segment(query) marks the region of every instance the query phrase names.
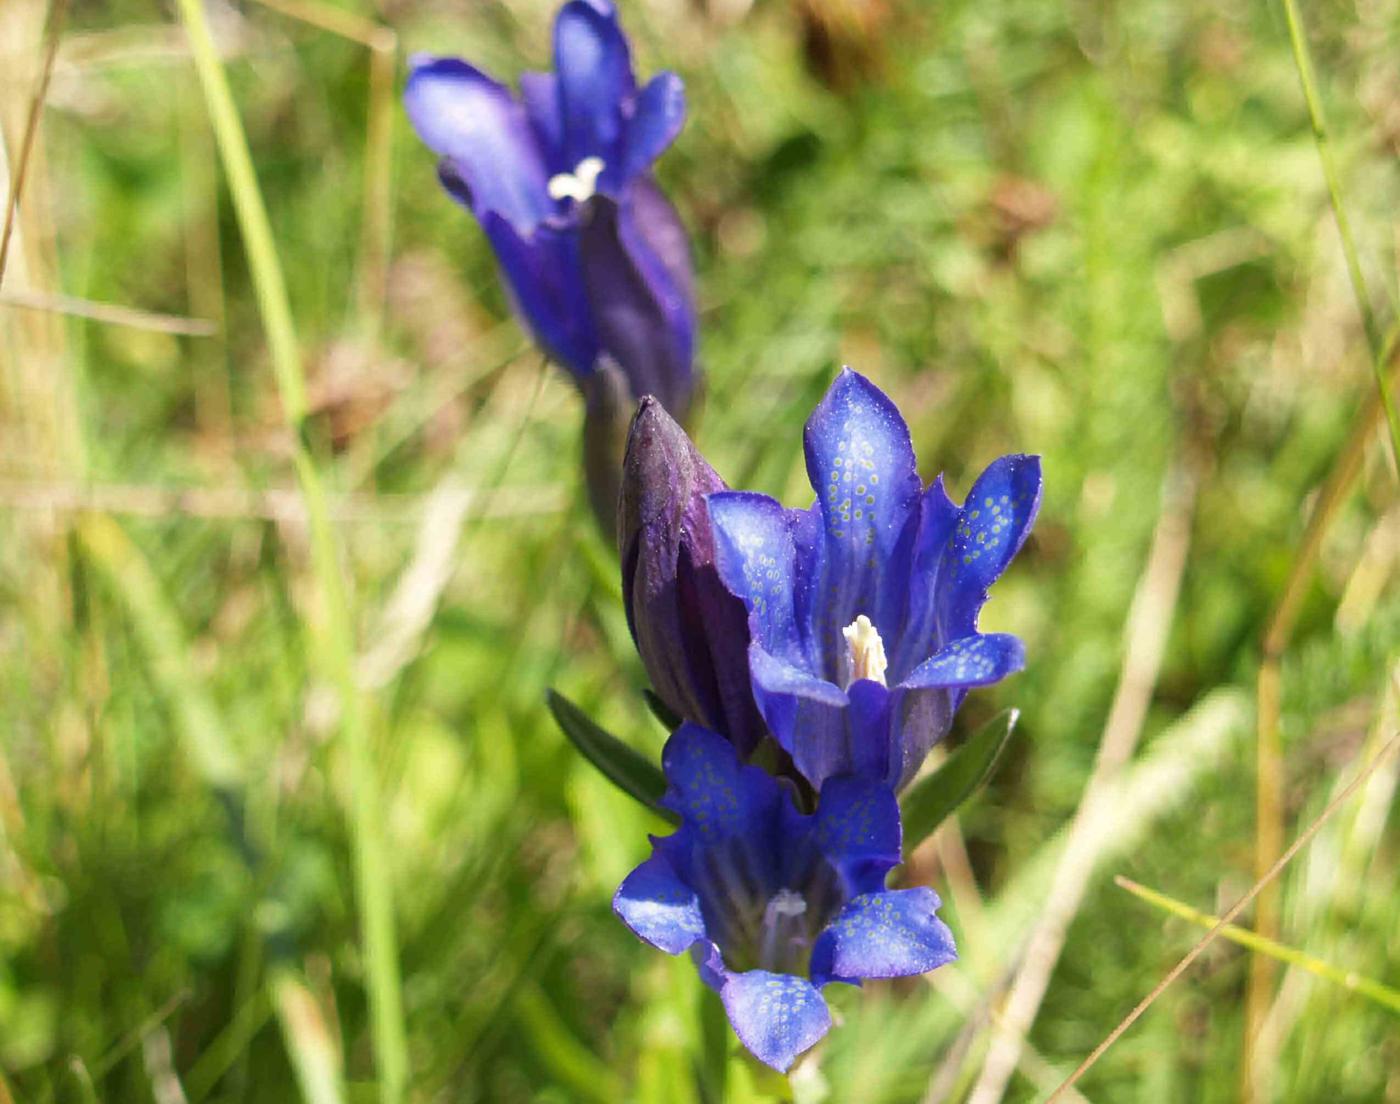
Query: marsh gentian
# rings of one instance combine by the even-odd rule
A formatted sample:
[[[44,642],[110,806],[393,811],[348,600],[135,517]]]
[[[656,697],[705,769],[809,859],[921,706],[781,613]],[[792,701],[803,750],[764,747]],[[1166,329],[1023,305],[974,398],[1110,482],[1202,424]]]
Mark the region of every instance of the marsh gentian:
[[[743,603],[726,589],[714,566],[714,542],[704,496],[727,486],[656,399],[644,397],[628,433],[617,519],[617,540],[621,559],[623,595],[629,626],[656,695],[678,717],[706,725],[728,737],[746,758],[766,732],[753,699],[748,666],[748,615]]]
[[[806,464],[818,501],[808,510],[788,510],[759,493],[719,492],[707,497],[719,573],[729,589],[744,601],[750,615],[750,669],[756,702],[772,733],[813,787],[850,771],[881,780],[897,791],[911,780],[933,744],[945,736],[968,688],[994,682],[1024,666],[1023,645],[1012,635],[978,633],[977,619],[990,587],[1022,545],[1038,510],[1041,481],[1039,458],[1014,454],[997,460],[976,480],[962,508],[950,501],[940,478],[925,490],[918,476],[908,428],[890,399],[863,377],[845,368],[809,419],[805,433]]]
[[[674,139],[685,119],[684,90],[678,76],[663,72],[638,90],[626,39],[609,0],[571,0],[560,9],[554,27],[555,72],[525,72],[519,95],[458,58],[416,57],[405,91],[406,110],[421,139],[440,156],[439,175],[449,193],[474,213],[489,238],[516,307],[538,344],[587,390],[599,371],[616,370],[625,380],[632,400],[653,393],[679,418],[685,415],[693,388],[694,300],[687,238],[678,217],[650,176],[651,163]]]
[[[653,854],[627,877],[614,897],[614,910],[639,937],[670,954],[692,951],[705,983],[718,992],[739,1039],[758,1059],[782,1071],[829,1030],[832,1018],[820,991],[825,984],[920,974],[957,958],[952,934],[935,913],[941,902],[931,889],[886,890],[885,877],[900,858],[899,806],[888,788],[873,780],[847,776],[826,781],[815,814],[798,813],[786,788],[764,770],[742,764],[729,741],[695,724],[678,728],[662,754],[668,789],[662,803],[680,815],[680,827],[673,835],[653,839]]]

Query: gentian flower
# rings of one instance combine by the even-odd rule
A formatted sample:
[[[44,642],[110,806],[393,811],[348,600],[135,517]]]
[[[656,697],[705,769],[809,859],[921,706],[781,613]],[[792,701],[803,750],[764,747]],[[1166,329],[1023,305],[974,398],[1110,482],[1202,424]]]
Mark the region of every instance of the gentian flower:
[[[767,731],[754,703],[748,667],[748,615],[743,603],[726,589],[714,566],[714,541],[704,496],[727,486],[658,401],[648,396],[642,399],[628,436],[617,517],[617,539],[621,560],[624,603],[630,629],[655,692],[673,714],[723,733],[746,758]]]
[[[742,764],[732,745],[718,734],[689,723],[676,730],[662,754],[668,788],[663,803],[682,817],[678,831],[653,841],[653,854],[626,878],[614,897],[614,910],[640,938],[671,954],[691,951],[705,983],[717,991],[740,1041],[759,1059],[782,1072],[827,1033],[832,1018],[820,990],[825,984],[920,974],[957,958],[951,931],[935,914],[941,902],[931,889],[885,890],[885,875],[899,862],[901,839],[898,805],[888,788],[873,780],[849,776],[827,780],[814,814],[800,814],[783,784],[759,768]]]
[[[693,388],[694,300],[687,238],[676,213],[649,176],[651,163],[674,139],[685,119],[684,89],[677,75],[663,72],[638,90],[626,39],[609,0],[571,0],[560,9],[554,27],[555,72],[525,72],[519,97],[462,59],[416,57],[405,91],[406,110],[421,139],[440,156],[439,177],[449,193],[475,214],[493,247],[516,309],[540,346],[587,390],[594,375],[609,368],[621,374],[633,399],[653,393],[678,417],[684,417]]]
[[[744,601],[750,615],[750,669],[756,702],[772,733],[813,787],[850,771],[882,780],[896,791],[911,781],[931,747],[946,735],[968,688],[993,683],[1024,666],[1023,645],[1011,634],[979,634],[976,623],[990,586],[1024,543],[1038,509],[1042,479],[1038,457],[1012,454],[997,460],[977,479],[962,508],[950,501],[940,478],[925,490],[918,476],[908,428],[890,399],[863,377],[845,368],[809,419],[805,433],[806,464],[818,501],[808,510],[786,510],[766,495],[738,492],[711,493],[707,501],[715,536],[717,568],[726,586]]]

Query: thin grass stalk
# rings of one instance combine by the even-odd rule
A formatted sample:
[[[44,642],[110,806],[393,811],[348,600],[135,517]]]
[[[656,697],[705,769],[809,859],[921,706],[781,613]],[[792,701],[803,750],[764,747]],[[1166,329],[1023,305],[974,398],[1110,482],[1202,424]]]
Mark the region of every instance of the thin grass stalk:
[[[308,516],[314,574],[323,600],[324,638],[321,643],[340,696],[342,732],[349,758],[352,781],[351,825],[354,841],[356,894],[363,927],[363,950],[368,980],[371,1029],[382,1102],[395,1104],[401,1099],[407,1079],[407,1038],[403,1015],[392,900],[392,874],[384,851],[379,787],[372,756],[367,706],[356,683],[349,597],[331,525],[324,484],[306,438],[307,397],[305,380],[280,262],[244,132],[208,23],[202,0],[179,0],[178,5],[203,89],[245,247],[287,425],[291,431],[294,466]]]
[[[1400,467],[1400,417],[1393,402],[1385,371],[1384,341],[1372,307],[1366,283],[1342,199],[1340,183],[1332,153],[1330,137],[1320,98],[1305,31],[1295,0],[1282,0],[1293,57],[1308,110],[1311,126],[1324,174],[1349,276],[1362,320],[1377,388],[1389,427],[1391,449],[1396,462]]]
[[[1371,392],[1328,476],[1311,513],[1282,592],[1267,623],[1262,643],[1262,656],[1256,684],[1256,801],[1255,876],[1261,878],[1281,853],[1284,838],[1283,807],[1284,776],[1281,741],[1281,669],[1325,535],[1360,474],[1367,449],[1382,418],[1384,402],[1380,390]],[[1258,956],[1251,962],[1245,1009],[1245,1052],[1241,1070],[1248,1083],[1243,1090],[1247,1100],[1254,1093],[1252,1057],[1254,1042],[1270,1006],[1276,974],[1273,960]],[[1265,938],[1277,936],[1280,892],[1272,886],[1260,894],[1255,909],[1255,930]],[[1382,352],[1390,374],[1400,379],[1400,327],[1393,327],[1383,342]]]
[[[1211,930],[1182,958],[1084,1060],[1047,1100],[1046,1104],[1063,1099],[1066,1094],[1112,1046],[1151,1006],[1160,996],[1250,904],[1264,888],[1275,879],[1392,752],[1400,747],[1400,733],[1397,733],[1363,768],[1295,840],[1264,876],[1260,879],[1225,913]]]
[[[970,1104],[996,1104],[1003,1099],[1025,1040],[1038,1015],[1074,916],[1078,912],[1104,847],[1098,827],[1108,811],[1110,786],[1136,751],[1163,660],[1188,554],[1197,485],[1196,473],[1180,465],[1170,470],[1163,504],[1146,563],[1135,592],[1125,628],[1124,657],[1115,696],[1105,723],[1093,770],[1072,823],[1067,844],[1026,946],[1025,957],[1012,983],[1001,1017],[997,1020],[981,1074],[968,1098]]]
[[[1220,917],[1201,912],[1182,902],[1120,875],[1114,878],[1118,886],[1145,901],[1176,916],[1206,929],[1220,925],[1220,936],[1239,945],[1301,969],[1370,999],[1400,1014],[1400,992],[1381,983],[1352,971],[1342,969],[1305,952],[1232,924],[1220,924]]]
[[[19,153],[7,196],[3,227],[0,231],[0,283],[3,283],[20,197],[24,188],[42,112],[55,61],[62,28],[67,12],[68,0],[53,0],[45,27],[45,53],[31,98],[24,129],[21,137]]]

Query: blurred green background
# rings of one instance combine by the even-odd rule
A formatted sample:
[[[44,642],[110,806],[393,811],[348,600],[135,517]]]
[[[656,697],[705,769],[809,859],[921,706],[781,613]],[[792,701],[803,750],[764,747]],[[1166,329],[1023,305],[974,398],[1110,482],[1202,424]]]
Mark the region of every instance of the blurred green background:
[[[843,1023],[787,1086],[744,1063],[687,963],[641,946],[610,913],[611,892],[663,826],[581,763],[542,707],[555,685],[651,756],[665,737],[645,708],[612,560],[580,500],[578,395],[511,322],[482,234],[444,195],[396,100],[407,54],[460,53],[502,77],[548,64],[550,3],[276,0],[207,6],[268,209],[307,377],[309,439],[350,584],[352,631],[337,638],[236,216],[177,9],[145,0],[74,0],[64,25],[0,297],[0,1101],[369,1101],[383,1098],[384,1040],[405,1033],[408,1101],[921,1101],[998,1099],[996,1025],[1013,977],[1034,1021],[1004,1099],[1042,1100],[1202,933],[1114,886],[1119,873],[1219,914],[1255,880],[1256,678],[1264,631],[1294,572],[1321,486],[1349,447],[1360,463],[1293,588],[1301,603],[1281,661],[1282,800],[1264,811],[1290,841],[1396,729],[1400,522],[1395,469],[1373,416],[1370,360],[1280,5],[1231,1],[623,0],[640,73],[675,68],[688,84],[690,122],[658,170],[694,235],[708,391],[695,436],[725,478],[806,505],[800,426],[840,363],[851,363],[895,396],[910,421],[925,479],[945,471],[956,498],[1003,451],[1043,453],[1048,490],[1034,537],[995,592],[983,626],[1020,633],[1031,657],[1026,673],[970,697],[953,740],[1010,704],[1022,722],[997,775],[905,875],[939,890],[964,957],[928,978],[831,993]],[[1090,1101],[1400,1101],[1400,1021],[1393,1009],[1293,968],[1263,977],[1247,1015],[1250,952],[1219,940],[1076,1087]],[[1393,323],[1400,235],[1400,3],[1309,1],[1304,9],[1343,200],[1379,328]],[[1337,966],[1400,987],[1394,757],[1347,802],[1282,878],[1277,937]],[[43,57],[44,2],[0,4],[0,110],[9,185]],[[351,826],[379,810],[386,853],[359,873],[369,898],[393,901],[394,941],[365,944]],[[367,991],[376,965],[399,964],[402,1007],[374,1031]],[[148,313],[84,320],[61,295]],[[1052,955],[1019,974],[1033,929]]]

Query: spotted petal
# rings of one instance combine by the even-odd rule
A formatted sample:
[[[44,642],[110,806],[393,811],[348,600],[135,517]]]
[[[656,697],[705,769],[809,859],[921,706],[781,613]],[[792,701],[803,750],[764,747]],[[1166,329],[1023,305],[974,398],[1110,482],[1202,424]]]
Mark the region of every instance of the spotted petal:
[[[836,678],[842,628],[863,613],[887,634],[895,631],[903,617],[907,591],[909,549],[921,490],[908,428],[891,400],[861,375],[844,368],[808,421],[804,437],[808,474],[818,498],[824,525],[812,634],[820,642],[828,664],[827,677]]]
[[[712,844],[734,836],[765,844],[782,795],[773,779],[760,769],[741,764],[732,745],[719,734],[690,722],[681,726],[667,742],[662,755],[663,770],[670,787],[661,802],[682,817],[682,831],[693,831],[703,843]]]
[[[939,618],[943,641],[974,633],[977,618],[992,583],[998,578],[1026,540],[1038,510],[1041,493],[1041,469],[1039,456],[1011,455],[995,460],[977,480],[967,498],[947,549],[945,566],[939,581]]]
[[[655,854],[630,873],[614,895],[613,908],[632,931],[645,941],[670,954],[679,954],[707,934],[697,893],[678,878],[664,857]]]
[[[901,685],[912,688],[951,687],[962,688],[992,684],[1023,668],[1025,664],[1024,646],[1018,638],[1009,634],[976,634],[951,641],[911,673]]]
[[[821,789],[813,835],[814,841],[830,863],[843,875],[849,894],[883,891],[885,875],[901,860],[901,824],[898,804],[893,794],[886,786],[867,778],[846,776],[830,779]]]
[[[952,931],[935,915],[941,901],[930,888],[872,892],[852,899],[815,942],[811,963],[812,976],[819,984],[826,980],[854,981],[861,978],[885,978],[920,974],[957,959]]]
[[[780,1072],[786,1072],[798,1056],[817,1043],[831,1027],[830,1011],[817,988],[804,978],[760,970],[753,970],[731,977],[722,988],[721,997],[730,1021],[743,1044],[761,1061]]]
[[[763,495],[747,492],[719,492],[706,497],[716,541],[716,566],[726,587],[744,603],[749,612],[751,633],[764,651],[790,664],[801,664],[804,658],[800,634],[794,615],[795,551],[787,513],[776,501]]]

